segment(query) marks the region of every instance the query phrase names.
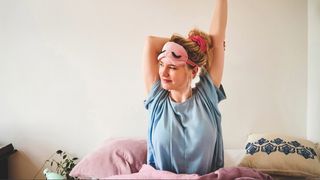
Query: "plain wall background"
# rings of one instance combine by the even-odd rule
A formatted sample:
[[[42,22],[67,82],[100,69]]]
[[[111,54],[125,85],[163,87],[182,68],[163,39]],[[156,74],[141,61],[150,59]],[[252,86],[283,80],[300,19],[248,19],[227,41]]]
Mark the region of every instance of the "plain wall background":
[[[320,142],[320,70],[319,72],[320,66],[320,8],[320,0],[309,0],[308,3],[308,62],[308,89],[307,120],[307,138],[313,141]]]
[[[17,179],[33,177],[46,159],[59,148],[81,158],[98,146],[104,139],[116,137],[145,138],[147,133],[146,112],[142,104],[145,96],[141,70],[141,59],[144,40],[147,35],[170,36],[173,32],[185,35],[193,26],[208,31],[212,13],[214,0],[193,1],[189,0],[164,0],[160,1],[138,0],[133,1],[125,0],[114,1],[108,0],[79,1],[45,0],[0,0],[0,144],[12,143],[19,151],[10,158],[10,177]],[[244,148],[247,135],[254,132],[277,132],[302,137],[307,137],[308,27],[308,0],[229,0],[229,17],[227,30],[225,70],[223,82],[228,98],[220,104],[225,148]]]

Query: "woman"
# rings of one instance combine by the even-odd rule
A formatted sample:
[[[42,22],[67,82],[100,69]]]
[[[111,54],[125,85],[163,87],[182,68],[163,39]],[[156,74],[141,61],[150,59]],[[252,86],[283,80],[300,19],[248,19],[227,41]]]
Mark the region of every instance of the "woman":
[[[196,173],[201,175],[206,174],[224,166],[222,137],[221,126],[221,116],[218,107],[218,103],[226,97],[221,84],[224,62],[224,44],[227,16],[227,0],[216,0],[216,3],[209,34],[196,30],[191,30],[186,38],[176,35],[172,35],[171,39],[152,36],[148,37],[145,45],[143,61],[144,73],[144,79],[148,96],[145,102],[145,106],[149,113],[148,140],[148,154],[147,163],[160,170],[165,170],[177,173]],[[192,81],[200,69],[201,71],[199,76],[200,80],[193,89],[191,85]]]

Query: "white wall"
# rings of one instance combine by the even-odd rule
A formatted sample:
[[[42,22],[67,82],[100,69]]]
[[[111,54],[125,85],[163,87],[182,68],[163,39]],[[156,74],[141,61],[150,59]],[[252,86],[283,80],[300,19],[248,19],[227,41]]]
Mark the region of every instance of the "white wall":
[[[10,158],[10,177],[18,179],[25,178],[32,178],[45,160],[58,149],[62,149],[81,158],[100,144],[104,139],[112,137],[146,137],[147,131],[146,112],[143,107],[144,96],[141,69],[141,53],[145,36],[150,34],[155,35],[168,36],[173,32],[184,34],[193,27],[208,29],[214,2],[210,0],[194,1],[175,0],[151,1],[146,0],[92,1],[74,1],[0,0],[0,145],[12,142],[19,151]],[[248,133],[255,132],[279,132],[302,137],[306,137],[307,69],[307,1],[301,0],[230,0],[225,71],[223,82],[228,98],[220,104],[223,117],[223,132],[226,148],[243,148]]]
[[[320,56],[320,14],[320,0],[309,0],[308,3],[308,62],[308,95],[307,128],[307,135],[308,139],[318,142],[320,142],[320,93],[319,95],[320,89],[320,60],[319,62]]]
[[[228,100],[223,103],[222,108],[224,137],[226,147],[243,147],[247,134],[254,132],[276,132],[305,137],[306,135],[306,102],[307,80],[307,1],[299,0],[232,0],[230,4],[226,62],[224,81],[225,88],[227,92]]]

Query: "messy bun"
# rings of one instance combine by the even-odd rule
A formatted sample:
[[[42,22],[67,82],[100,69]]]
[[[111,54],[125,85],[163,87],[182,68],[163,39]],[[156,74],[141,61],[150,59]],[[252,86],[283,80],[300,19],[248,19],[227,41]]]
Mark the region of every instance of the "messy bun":
[[[211,36],[197,29],[192,29],[188,34],[188,38],[185,38],[181,36],[176,34],[172,35],[169,41],[171,41],[179,44],[185,48],[188,54],[189,59],[200,67],[205,67],[206,69],[210,65],[207,63],[211,62],[208,60],[211,59],[211,54],[213,53],[210,53],[213,46],[212,44],[212,40]]]

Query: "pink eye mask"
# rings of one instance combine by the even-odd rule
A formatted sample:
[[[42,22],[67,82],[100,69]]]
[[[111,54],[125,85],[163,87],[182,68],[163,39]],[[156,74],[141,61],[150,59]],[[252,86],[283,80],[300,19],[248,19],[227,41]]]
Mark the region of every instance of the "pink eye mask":
[[[157,59],[160,61],[160,60],[165,63],[168,64],[172,64],[178,66],[186,64],[188,64],[194,67],[195,67],[199,66],[193,62],[190,59],[189,61],[188,55],[184,47],[174,42],[168,42],[163,46],[162,51],[159,55]]]

